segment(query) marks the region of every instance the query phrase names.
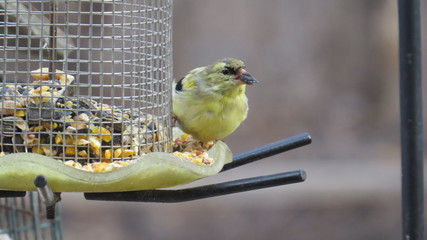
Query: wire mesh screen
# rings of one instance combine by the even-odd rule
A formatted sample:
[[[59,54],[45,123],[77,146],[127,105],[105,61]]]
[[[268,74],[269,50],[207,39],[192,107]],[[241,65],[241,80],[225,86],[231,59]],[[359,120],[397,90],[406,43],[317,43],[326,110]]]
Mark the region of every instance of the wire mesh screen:
[[[94,161],[129,160],[148,152],[156,151],[170,151],[171,125],[170,111],[172,71],[171,23],[172,5],[171,0],[158,0],[106,1],[95,0],[69,1],[59,0],[22,1],[0,0],[0,68],[2,81],[0,85],[0,108],[1,154],[20,152],[33,152],[64,160]]]
[[[56,216],[56,220],[47,220],[45,214],[44,205],[39,198],[37,193],[33,192],[30,192],[27,197],[17,198],[0,198],[0,240],[20,240],[18,239],[32,240],[42,239],[49,240],[58,240],[62,239],[61,223],[60,219],[59,204],[57,207]]]

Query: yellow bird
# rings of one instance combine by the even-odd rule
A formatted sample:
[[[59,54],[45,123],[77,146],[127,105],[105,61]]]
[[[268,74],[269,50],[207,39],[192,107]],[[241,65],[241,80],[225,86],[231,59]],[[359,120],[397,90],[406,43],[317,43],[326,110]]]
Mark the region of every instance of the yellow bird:
[[[241,123],[247,118],[248,107],[247,98],[245,94],[246,85],[251,85],[258,82],[253,76],[246,71],[244,63],[240,60],[229,58],[225,58],[205,67],[200,67],[193,70],[175,84],[173,96],[173,113],[179,128],[183,131],[191,135],[197,140],[206,142],[223,138],[234,132]]]

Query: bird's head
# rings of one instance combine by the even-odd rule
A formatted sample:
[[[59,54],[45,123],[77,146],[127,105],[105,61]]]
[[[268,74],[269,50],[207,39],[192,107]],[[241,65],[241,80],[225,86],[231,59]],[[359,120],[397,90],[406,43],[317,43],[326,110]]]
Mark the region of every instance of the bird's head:
[[[259,82],[249,73],[245,70],[245,66],[243,61],[232,58],[225,58],[207,66],[206,71],[207,75],[205,84],[209,86],[212,90],[221,92],[225,95],[231,94],[229,95],[239,94],[244,90],[246,85],[251,85]]]

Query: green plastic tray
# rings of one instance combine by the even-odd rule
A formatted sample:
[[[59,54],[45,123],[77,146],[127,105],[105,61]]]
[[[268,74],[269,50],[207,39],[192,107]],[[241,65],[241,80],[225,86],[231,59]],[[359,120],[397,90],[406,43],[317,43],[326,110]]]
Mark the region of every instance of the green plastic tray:
[[[151,153],[141,156],[135,163],[116,169],[112,172],[96,173],[83,171],[66,165],[49,157],[37,154],[29,153],[16,153],[0,157],[0,189],[4,190],[27,191],[35,191],[34,180],[37,175],[43,175],[47,178],[49,187],[55,192],[109,192],[143,190],[170,187],[185,184],[206,177],[217,174],[222,168],[224,164],[230,162],[232,158],[232,154],[228,147],[224,142],[218,141],[208,152],[210,157],[214,158],[214,163],[206,166],[199,165],[168,153]]]

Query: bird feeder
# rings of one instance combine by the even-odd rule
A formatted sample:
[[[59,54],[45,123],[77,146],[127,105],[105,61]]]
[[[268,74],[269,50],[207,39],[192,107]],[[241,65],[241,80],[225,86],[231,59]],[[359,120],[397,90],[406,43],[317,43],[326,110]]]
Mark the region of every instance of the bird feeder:
[[[96,193],[150,190],[184,184],[198,179],[216,174],[223,170],[310,143],[311,139],[307,134],[272,145],[259,152],[253,152],[239,162],[225,165],[233,160],[231,152],[224,142],[218,141],[203,148],[180,131],[172,128],[171,114],[172,68],[172,0],[124,1],[91,0],[47,1],[28,0],[24,1],[0,1],[2,27],[0,31],[0,69],[1,73],[0,98],[0,189],[7,191],[38,191],[52,204],[58,199],[50,193],[65,192],[86,192],[88,200],[102,197]],[[246,190],[302,181],[306,177],[302,170],[286,175],[274,176],[270,179],[252,179],[261,184]],[[175,192],[150,192],[152,198],[163,193],[163,201],[191,200],[196,198],[174,198]],[[264,184],[278,178],[287,180]],[[193,195],[205,190],[191,190]]]

